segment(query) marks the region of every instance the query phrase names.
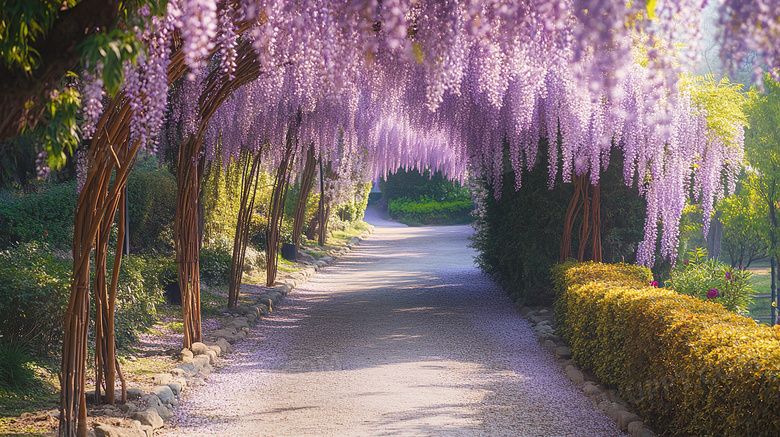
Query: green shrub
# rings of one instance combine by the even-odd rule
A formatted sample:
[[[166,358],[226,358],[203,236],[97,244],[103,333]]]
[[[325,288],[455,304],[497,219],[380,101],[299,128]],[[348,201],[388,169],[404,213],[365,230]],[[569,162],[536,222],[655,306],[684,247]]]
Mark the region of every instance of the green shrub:
[[[780,351],[780,326],[766,327],[726,310],[723,306],[671,291],[646,285],[652,278],[649,270],[635,266],[588,263],[568,263],[553,270],[553,281],[556,285],[556,314],[559,332],[569,344],[576,361],[593,372],[604,384],[618,389],[623,397],[634,404],[638,412],[656,431],[665,435],[700,436],[774,436],[780,424]]]
[[[76,185],[75,181],[53,184],[45,184],[39,192],[27,194],[14,191],[6,193],[0,202],[0,247],[7,248],[16,242],[37,241],[44,241],[54,247],[66,250],[70,250],[72,246],[74,215],[74,211],[77,199]]]
[[[172,265],[175,273],[175,262],[166,258],[156,258],[145,256],[131,255],[123,257],[118,281],[116,301],[115,324],[115,335],[118,347],[127,347],[138,340],[138,334],[143,332],[152,327],[157,311],[157,307],[165,302],[163,286],[164,280],[169,279]],[[110,258],[108,264],[112,266]]]
[[[471,222],[472,218],[470,214],[474,209],[474,204],[471,200],[437,201],[427,197],[423,197],[418,200],[402,197],[389,202],[387,208],[388,213],[392,218],[400,220],[407,224],[463,224]]]
[[[199,254],[199,269],[200,279],[205,282],[211,284],[223,284],[227,282],[230,274],[232,258],[232,242],[225,238],[213,240],[204,245]]]
[[[496,199],[494,187],[488,185],[482,180],[475,223],[477,231],[471,238],[473,247],[479,251],[476,260],[481,269],[504,283],[511,293],[517,293],[525,303],[546,303],[552,300],[549,270],[559,260],[564,216],[573,190],[571,185],[557,184],[552,191],[547,186],[547,174],[543,167],[538,166],[534,171],[524,172],[522,177],[523,185],[518,191],[514,189],[515,183],[514,172],[504,174],[503,189],[500,198]]]
[[[470,200],[471,196],[467,188],[454,181],[447,180],[439,170],[433,174],[427,169],[421,174],[418,170],[414,169],[407,171],[402,168],[378,182],[382,198],[389,202],[396,199],[406,197],[413,199],[425,197],[440,201]]]
[[[173,232],[177,187],[177,183],[174,176],[167,169],[148,168],[139,168],[132,172],[128,178],[128,195],[130,238],[130,246],[132,251],[169,253],[174,250]]]
[[[479,200],[475,223],[476,232],[472,237],[472,246],[479,251],[477,262],[481,269],[502,281],[511,292],[524,302],[534,304],[552,302],[550,268],[560,260],[564,217],[573,193],[574,184],[557,182],[552,190],[548,187],[549,176],[543,162],[547,154],[547,143],[542,139],[535,169],[522,172],[522,187],[516,191],[514,171],[503,174],[503,187],[499,200],[495,195],[495,188],[482,180],[475,191]],[[619,154],[612,157],[612,164],[600,175],[601,194],[600,199],[602,259],[607,262],[634,262],[638,242],[642,240],[645,211],[645,201],[638,196],[637,188],[626,186],[623,180],[622,158]],[[577,253],[580,218],[574,224],[571,241],[573,253]]]
[[[739,269],[735,269],[731,266],[713,259],[709,261],[706,249],[698,248],[689,252],[687,260],[674,267],[671,274],[671,279],[664,285],[678,292],[704,300],[709,300],[723,305],[726,309],[745,315],[754,295],[750,282],[751,272]]]
[[[33,385],[35,378],[35,373],[30,365],[33,361],[29,354],[26,345],[21,341],[12,342],[8,343],[0,339],[0,388],[17,390],[21,389],[25,389]]]
[[[45,355],[53,353],[61,340],[63,317],[70,289],[71,261],[59,259],[53,256],[47,243],[30,242],[13,245],[9,249],[0,251],[0,333],[4,341],[11,343],[22,341],[29,343],[32,352],[38,355]]]
[[[371,189],[371,183],[363,183],[361,184],[357,184],[353,197],[353,201],[346,202],[335,206],[334,209],[334,213],[336,218],[343,222],[350,223],[361,221],[363,219],[368,201],[369,194]]]

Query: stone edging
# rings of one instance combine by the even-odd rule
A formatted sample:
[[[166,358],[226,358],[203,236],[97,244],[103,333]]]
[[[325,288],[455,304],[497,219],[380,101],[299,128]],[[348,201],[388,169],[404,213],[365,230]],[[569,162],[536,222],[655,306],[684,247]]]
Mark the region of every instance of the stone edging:
[[[223,308],[220,312],[236,315],[222,328],[204,335],[206,341],[193,343],[191,349],[183,348],[180,354],[181,362],[168,373],[160,373],[153,376],[154,388],[148,393],[136,388],[127,389],[127,402],[119,408],[132,419],[127,426],[122,427],[100,422],[94,424],[94,437],[152,437],[155,430],[163,427],[166,420],[171,418],[181,393],[189,388],[205,385],[204,379],[213,371],[213,366],[217,364],[220,356],[233,351],[232,343],[245,338],[251,327],[255,326],[260,318],[272,312],[277,303],[295,288],[306,282],[321,268],[331,264],[373,233],[375,228],[371,227],[359,236],[351,238],[345,246],[317,259],[300,262],[309,265],[303,270],[283,275],[270,290],[251,296],[251,303],[231,308]]]
[[[638,415],[629,410],[629,404],[622,399],[612,390],[603,388],[595,379],[578,368],[571,359],[572,355],[568,346],[555,332],[555,317],[551,308],[543,307],[528,307],[517,304],[521,313],[534,327],[534,332],[541,345],[546,349],[554,353],[557,360],[565,370],[568,379],[587,396],[595,400],[598,404],[600,411],[615,420],[619,429],[626,432],[632,437],[658,437],[655,433],[646,425]]]

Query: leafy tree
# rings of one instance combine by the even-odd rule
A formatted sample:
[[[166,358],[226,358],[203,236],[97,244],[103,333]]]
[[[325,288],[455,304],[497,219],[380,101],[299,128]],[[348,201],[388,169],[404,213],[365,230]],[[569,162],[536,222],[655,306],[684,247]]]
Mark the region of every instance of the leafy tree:
[[[764,92],[759,95],[754,93],[747,110],[750,126],[746,131],[745,140],[745,149],[747,158],[750,164],[748,171],[747,183],[765,208],[768,220],[764,219],[766,225],[764,233],[769,255],[773,260],[773,275],[777,272],[776,266],[780,255],[778,244],[780,240],[780,218],[778,209],[780,205],[780,83],[773,79],[769,73],[764,75]],[[772,298],[776,298],[775,280],[772,280]]]
[[[768,229],[767,222],[768,212],[766,203],[762,201],[750,185],[744,183],[737,194],[727,198],[720,202],[717,209],[721,214],[720,220],[724,223],[723,248],[728,254],[733,268],[739,265],[746,269],[754,262],[766,258],[768,245],[765,237]]]
[[[73,72],[86,66],[93,70],[99,62],[102,66],[101,77],[109,94],[116,93],[123,80],[123,62],[133,60],[144,49],[135,32],[127,32],[128,27],[139,26],[143,28],[148,20],[137,12],[144,8],[154,14],[162,13],[168,0],[0,0],[0,141],[13,137],[24,130],[40,128],[40,134],[49,154],[49,166],[59,167],[78,145],[80,132],[77,126],[77,114],[81,106],[81,97],[72,80]]]

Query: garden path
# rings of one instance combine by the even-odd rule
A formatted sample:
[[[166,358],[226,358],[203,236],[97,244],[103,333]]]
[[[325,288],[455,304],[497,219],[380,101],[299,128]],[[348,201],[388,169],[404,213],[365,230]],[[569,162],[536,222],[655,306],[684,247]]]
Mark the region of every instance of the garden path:
[[[621,436],[613,421],[598,411],[597,406],[570,383],[550,352],[540,348],[529,323],[522,318],[508,297],[473,265],[474,251],[467,246],[471,228],[464,226],[410,228],[383,220],[370,208],[367,220],[377,227],[373,236],[290,294],[270,316],[264,318],[226,361],[227,366],[210,377],[207,386],[191,391],[179,407],[167,435],[282,436],[446,435],[529,436]]]

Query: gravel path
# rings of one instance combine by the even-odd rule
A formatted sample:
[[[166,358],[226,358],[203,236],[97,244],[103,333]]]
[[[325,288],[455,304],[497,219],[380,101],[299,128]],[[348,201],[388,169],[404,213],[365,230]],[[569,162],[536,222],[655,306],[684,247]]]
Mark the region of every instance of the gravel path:
[[[473,266],[474,252],[466,247],[471,229],[465,226],[406,228],[382,220],[374,214],[366,219],[377,226],[375,234],[332,266],[321,270],[312,280],[294,291],[239,344],[221,372],[211,375],[207,386],[191,391],[177,410],[167,435],[284,436],[448,435],[521,436],[622,436],[612,420],[599,412],[596,406],[569,382],[549,351],[541,349],[530,327],[503,292]]]

